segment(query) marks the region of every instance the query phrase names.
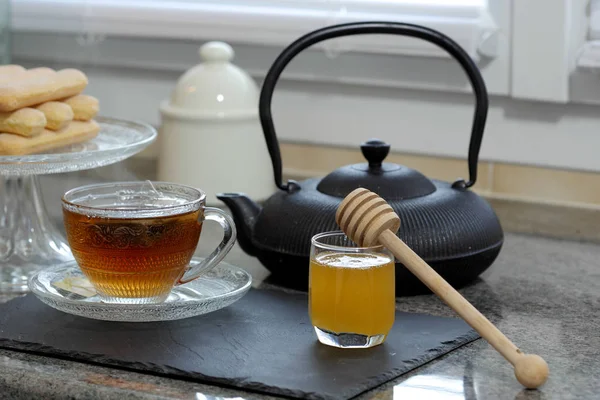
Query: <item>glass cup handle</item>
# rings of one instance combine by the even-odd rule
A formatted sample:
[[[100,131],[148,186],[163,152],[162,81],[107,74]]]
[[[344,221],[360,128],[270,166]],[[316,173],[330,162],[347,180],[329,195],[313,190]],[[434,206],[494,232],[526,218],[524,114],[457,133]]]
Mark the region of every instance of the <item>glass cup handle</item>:
[[[195,266],[188,269],[178,281],[176,285],[184,284],[198,278],[199,276],[215,267],[228,253],[234,245],[237,235],[235,225],[233,219],[226,213],[220,209],[211,207],[205,207],[204,212],[204,221],[215,221],[223,228],[224,232],[223,239],[216,249],[206,258],[202,262]]]

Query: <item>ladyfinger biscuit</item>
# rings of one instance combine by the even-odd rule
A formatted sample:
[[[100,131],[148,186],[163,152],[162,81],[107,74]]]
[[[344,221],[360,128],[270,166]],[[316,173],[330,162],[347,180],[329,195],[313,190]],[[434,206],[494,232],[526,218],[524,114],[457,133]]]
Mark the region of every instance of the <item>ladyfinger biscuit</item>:
[[[53,74],[41,76],[34,79],[22,79],[15,81],[7,82],[0,84],[0,112],[12,111],[16,109],[73,96],[81,93],[87,84],[87,77],[81,71],[73,69],[64,69]]]
[[[56,74],[56,71],[50,68],[44,67],[40,67],[27,70],[23,68],[22,70],[15,69],[12,73],[0,73],[0,83],[4,83],[15,82],[19,81],[24,80],[36,79],[45,76],[50,76]]]
[[[71,122],[67,127],[62,130],[57,132],[48,130],[44,130],[41,134],[35,137],[27,138],[7,133],[0,133],[0,155],[24,155],[42,152],[86,141],[95,137],[98,134],[100,127],[94,120],[86,122],[76,121]]]
[[[0,67],[0,82],[8,82],[15,79],[16,77],[21,76],[25,74],[27,70],[21,66],[17,65],[5,65]]]
[[[29,79],[34,79],[43,77],[47,77],[54,76],[57,72],[54,70],[50,68],[46,67],[36,67],[38,68],[34,68],[26,70],[24,74],[16,76],[18,77],[16,78],[20,80]]]
[[[46,125],[46,118],[43,112],[32,108],[22,108],[22,109],[8,113],[0,113],[0,132],[5,132],[19,135],[29,137],[37,135],[41,133]]]
[[[52,101],[41,104],[35,108],[42,112],[43,112],[47,121],[46,125],[46,129],[52,130],[56,131],[66,127],[73,119],[74,115],[73,111],[69,105],[61,102]]]
[[[25,72],[26,70],[25,68],[19,65],[1,65],[0,68],[0,76],[2,76],[6,74],[10,74],[10,75],[21,72]]]
[[[74,115],[74,120],[87,121],[93,119],[99,111],[99,103],[98,99],[92,96],[81,94],[62,100],[72,108]]]

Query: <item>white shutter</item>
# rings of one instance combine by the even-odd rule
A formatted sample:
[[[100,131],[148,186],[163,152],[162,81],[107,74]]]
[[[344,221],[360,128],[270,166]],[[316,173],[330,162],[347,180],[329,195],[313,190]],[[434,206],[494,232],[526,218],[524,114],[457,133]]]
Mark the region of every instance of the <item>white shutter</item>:
[[[600,40],[600,0],[590,0],[590,12],[589,35],[589,40]]]
[[[600,0],[590,0],[590,13],[588,33],[588,39],[581,49],[579,57],[577,61],[577,66],[593,70],[600,70]]]
[[[512,66],[511,95],[516,98],[565,103],[569,98],[569,73],[570,41],[572,26],[571,16],[573,10],[571,0],[530,0],[524,1],[518,0],[513,3],[512,34]]]

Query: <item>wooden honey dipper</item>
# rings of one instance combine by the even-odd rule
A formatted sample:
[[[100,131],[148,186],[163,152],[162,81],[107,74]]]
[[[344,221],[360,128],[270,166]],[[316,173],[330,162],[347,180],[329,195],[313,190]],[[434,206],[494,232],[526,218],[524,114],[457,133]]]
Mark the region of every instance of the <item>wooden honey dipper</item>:
[[[400,226],[400,219],[388,203],[376,194],[360,187],[349,194],[338,207],[335,220],[347,236],[360,246],[366,247],[381,244],[390,250],[403,265],[407,268],[423,283],[446,303],[486,340],[508,361],[513,365],[515,376],[520,383],[526,387],[532,389],[539,387],[547,380],[549,369],[544,359],[537,355],[531,354],[525,354],[518,348],[496,327],[401,240],[395,235]]]

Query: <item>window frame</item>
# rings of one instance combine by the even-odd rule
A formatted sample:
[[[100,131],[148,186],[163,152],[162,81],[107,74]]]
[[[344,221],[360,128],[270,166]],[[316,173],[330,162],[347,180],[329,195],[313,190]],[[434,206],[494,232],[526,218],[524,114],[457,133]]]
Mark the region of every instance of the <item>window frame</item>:
[[[112,35],[177,39],[191,39],[213,37],[232,42],[276,46],[283,46],[305,33],[331,24],[366,20],[400,20],[404,22],[426,25],[443,32],[454,39],[476,59],[481,51],[487,57],[495,57],[495,33],[498,29],[488,11],[478,5],[436,8],[426,7],[417,0],[405,0],[400,4],[369,6],[370,0],[348,0],[342,3],[348,5],[329,8],[309,6],[294,8],[287,6],[266,6],[247,4],[233,0],[220,2],[196,0],[159,1],[141,0],[13,0],[13,27],[20,31],[41,31],[63,33],[77,33],[83,31]],[[395,38],[366,36],[349,38],[337,43],[330,51],[350,51],[448,58],[446,54],[430,44],[408,38]]]
[[[148,44],[155,39],[157,43],[180,43],[193,41],[199,43],[209,40],[224,40],[237,47],[273,49],[278,51],[304,33],[322,26],[356,20],[372,20],[391,19],[381,8],[369,14],[365,5],[370,0],[346,0],[350,3],[361,6],[355,14],[332,13],[328,18],[325,13],[311,14],[308,8],[291,16],[292,20],[281,18],[266,18],[255,15],[255,19],[243,18],[243,11],[236,18],[224,18],[223,7],[207,6],[208,2],[171,1],[165,5],[157,1],[146,2],[147,8],[134,13],[137,1],[61,0],[13,0],[13,31],[23,34],[50,33],[58,36],[77,35],[80,42],[101,41],[107,38],[137,38]],[[323,57],[304,70],[294,73],[297,79],[319,80],[318,70],[330,70],[338,64],[340,70],[357,69],[341,62],[345,59],[359,59],[359,64],[377,65],[371,76],[360,71],[340,75],[336,81],[354,84],[450,91],[469,91],[470,87],[449,55],[433,45],[417,39],[376,35],[365,35],[325,42],[315,46],[312,52],[320,50]],[[477,26],[476,19],[462,18],[457,16],[477,16],[476,10],[465,8],[458,14],[446,11],[447,18],[442,18],[445,11],[439,11],[437,16],[417,15],[418,10],[423,10],[422,2],[414,1],[414,14],[400,15],[394,19],[431,26],[453,37],[480,65],[490,93],[507,95],[509,90],[510,3],[503,0],[489,0],[489,6],[481,22],[483,26]],[[34,46],[36,52],[61,53],[61,57],[70,57],[59,50],[46,49],[28,42],[26,46]],[[151,68],[165,65],[165,61],[157,59],[149,62]],[[129,66],[136,60],[109,61]],[[427,82],[433,74],[441,75],[441,81]],[[261,65],[254,73],[259,76],[267,72]],[[397,70],[389,72],[392,61],[398,65]],[[25,56],[26,49],[16,49],[20,56]],[[273,12],[290,13],[282,8]],[[293,20],[300,21],[296,25],[289,23]],[[409,10],[409,6],[404,4],[404,9]],[[429,71],[426,77],[422,70]]]

